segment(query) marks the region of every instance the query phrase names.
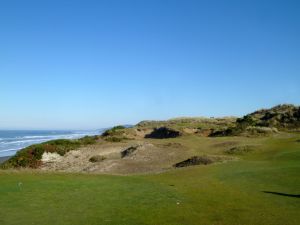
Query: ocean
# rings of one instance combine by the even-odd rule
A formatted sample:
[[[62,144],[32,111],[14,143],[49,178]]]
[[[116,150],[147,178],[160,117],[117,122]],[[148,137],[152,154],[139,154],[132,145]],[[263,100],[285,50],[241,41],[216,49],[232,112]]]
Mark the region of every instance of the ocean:
[[[35,130],[0,130],[0,157],[9,156],[14,155],[17,151],[30,145],[39,143],[51,140],[60,139],[74,139],[86,136],[90,136],[100,134],[102,133],[102,130],[86,131],[73,131],[51,130],[46,130],[41,131]]]

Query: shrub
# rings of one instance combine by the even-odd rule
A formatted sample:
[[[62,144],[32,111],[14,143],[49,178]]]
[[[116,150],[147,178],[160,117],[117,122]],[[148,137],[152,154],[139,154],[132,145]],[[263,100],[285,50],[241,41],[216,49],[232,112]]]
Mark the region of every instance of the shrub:
[[[125,127],[121,125],[119,125],[112,128],[114,130],[125,129]]]
[[[80,144],[87,145],[95,144],[98,138],[98,136],[86,136],[84,137],[79,139],[79,141],[82,143]]]
[[[102,136],[106,137],[104,136],[109,136],[119,134],[121,134],[125,131],[122,131],[126,128],[124,126],[118,125],[120,126],[116,126],[110,129],[105,131],[102,135]]]
[[[98,162],[100,162],[106,159],[104,156],[98,155],[94,155],[96,156],[93,156],[88,160],[93,163]]]
[[[244,129],[249,126],[255,126],[256,124],[254,120],[250,115],[247,115],[242,118],[237,119],[237,127],[241,129]]]
[[[178,137],[182,135],[179,131],[165,127],[161,127],[159,128],[155,128],[151,133],[146,135],[145,138],[152,138],[159,139],[170,138],[174,138]]]

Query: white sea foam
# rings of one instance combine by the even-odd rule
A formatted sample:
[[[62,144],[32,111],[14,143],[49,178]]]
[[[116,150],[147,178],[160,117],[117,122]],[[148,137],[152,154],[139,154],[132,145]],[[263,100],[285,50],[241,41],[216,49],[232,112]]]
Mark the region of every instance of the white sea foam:
[[[28,143],[41,142],[49,140],[50,139],[37,139],[33,140],[24,140],[14,141],[2,143],[4,145],[16,145],[16,144],[18,145]]]
[[[0,137],[0,156],[8,156],[14,154],[14,152],[34,144],[42,143],[43,142],[58,139],[75,139],[83,137],[89,135],[98,135],[101,133],[98,131],[73,131],[69,132],[67,131],[63,133],[63,131],[52,131],[54,132],[49,131],[48,133],[49,135],[43,132],[44,133],[37,133],[32,135],[28,134],[4,137]]]
[[[21,138],[24,139],[29,139],[42,138],[51,137],[49,135],[45,136],[45,135],[41,136],[25,136]]]
[[[0,154],[2,152],[7,152],[16,151],[20,149],[18,148],[12,148],[14,149],[10,149],[0,150]]]

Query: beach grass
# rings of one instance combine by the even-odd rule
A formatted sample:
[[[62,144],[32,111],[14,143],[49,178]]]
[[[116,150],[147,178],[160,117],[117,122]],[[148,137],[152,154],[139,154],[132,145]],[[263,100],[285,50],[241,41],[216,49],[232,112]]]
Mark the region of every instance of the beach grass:
[[[80,148],[80,147],[95,144],[99,136],[86,136],[81,138],[72,140],[67,139],[63,139],[51,140],[43,143],[37,144],[32,145],[20,150],[13,156],[11,156],[7,161],[6,159],[2,160],[4,163],[1,164],[0,167],[5,169],[10,168],[18,168],[23,167],[38,168],[41,164],[41,160],[43,153],[48,152],[53,153],[57,153],[62,156],[68,152]]]

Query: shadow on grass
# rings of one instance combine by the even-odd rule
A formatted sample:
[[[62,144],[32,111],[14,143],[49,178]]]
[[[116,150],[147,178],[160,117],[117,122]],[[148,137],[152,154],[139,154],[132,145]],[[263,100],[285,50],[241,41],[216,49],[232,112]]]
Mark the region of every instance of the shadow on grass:
[[[300,195],[289,194],[277,192],[267,191],[263,191],[264,193],[277,195],[289,197],[300,198]]]

